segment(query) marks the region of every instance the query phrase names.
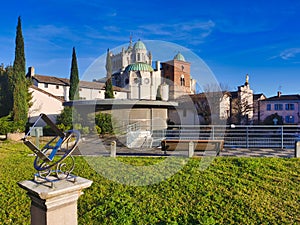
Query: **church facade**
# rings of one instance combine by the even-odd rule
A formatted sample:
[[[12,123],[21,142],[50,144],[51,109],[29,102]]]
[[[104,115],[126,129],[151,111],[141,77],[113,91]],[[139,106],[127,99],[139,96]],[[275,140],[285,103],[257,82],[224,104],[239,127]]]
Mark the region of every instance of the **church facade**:
[[[128,99],[151,100],[164,100],[162,101],[175,100],[179,97],[186,94],[193,94],[195,91],[195,81],[191,79],[190,70],[191,63],[185,61],[185,59],[181,53],[179,53],[171,60],[166,62],[160,63],[160,61],[155,61],[155,68],[152,67],[152,53],[148,51],[145,45],[142,41],[138,40],[133,46],[131,41],[126,49],[122,48],[121,52],[114,54],[110,52],[112,67],[112,82],[114,86],[127,89],[128,91]]]

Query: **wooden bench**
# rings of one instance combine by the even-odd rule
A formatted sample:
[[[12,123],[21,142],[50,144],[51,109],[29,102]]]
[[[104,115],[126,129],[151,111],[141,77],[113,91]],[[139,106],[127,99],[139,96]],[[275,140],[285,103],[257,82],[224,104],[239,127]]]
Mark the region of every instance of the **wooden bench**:
[[[161,141],[162,150],[166,153],[166,151],[183,150],[189,150],[189,143],[192,142],[194,143],[194,151],[215,151],[218,156],[220,152],[223,148],[224,144],[224,140],[181,140],[175,139],[177,140],[169,139],[165,139]]]

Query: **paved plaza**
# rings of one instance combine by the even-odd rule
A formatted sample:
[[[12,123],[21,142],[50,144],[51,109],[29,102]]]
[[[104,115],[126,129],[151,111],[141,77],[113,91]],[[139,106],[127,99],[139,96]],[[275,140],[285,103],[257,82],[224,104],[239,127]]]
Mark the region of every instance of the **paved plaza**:
[[[220,153],[219,157],[271,157],[290,158],[294,157],[295,153],[295,149],[265,148],[224,148]],[[117,144],[116,151],[118,156],[151,156],[155,157],[162,156],[188,156],[188,149],[186,150],[167,151],[166,154],[159,148],[129,148],[125,147],[121,144]],[[74,152],[75,154],[82,155],[98,155],[109,156],[111,151],[110,140],[92,139],[85,139],[80,143],[79,147],[79,151]],[[207,152],[195,152],[195,156],[212,155],[215,153]]]

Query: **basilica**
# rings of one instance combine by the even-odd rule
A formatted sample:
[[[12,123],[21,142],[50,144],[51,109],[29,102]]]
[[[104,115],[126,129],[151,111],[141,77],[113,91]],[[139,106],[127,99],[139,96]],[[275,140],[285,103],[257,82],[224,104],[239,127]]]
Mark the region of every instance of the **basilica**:
[[[194,94],[196,81],[191,78],[190,69],[191,64],[185,60],[184,56],[179,51],[171,60],[161,63],[160,61],[152,62],[152,53],[148,51],[144,43],[140,39],[133,45],[131,39],[128,48],[122,48],[121,52],[116,54],[110,53],[112,68],[112,81],[113,85],[128,90],[128,99],[151,100],[164,100],[162,101],[174,100],[183,95],[188,94]]]

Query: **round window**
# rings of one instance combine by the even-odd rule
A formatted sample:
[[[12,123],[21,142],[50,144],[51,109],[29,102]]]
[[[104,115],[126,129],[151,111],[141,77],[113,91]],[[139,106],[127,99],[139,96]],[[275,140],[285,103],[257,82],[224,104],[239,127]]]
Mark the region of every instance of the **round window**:
[[[145,84],[149,84],[150,81],[149,78],[145,78],[144,81]]]

